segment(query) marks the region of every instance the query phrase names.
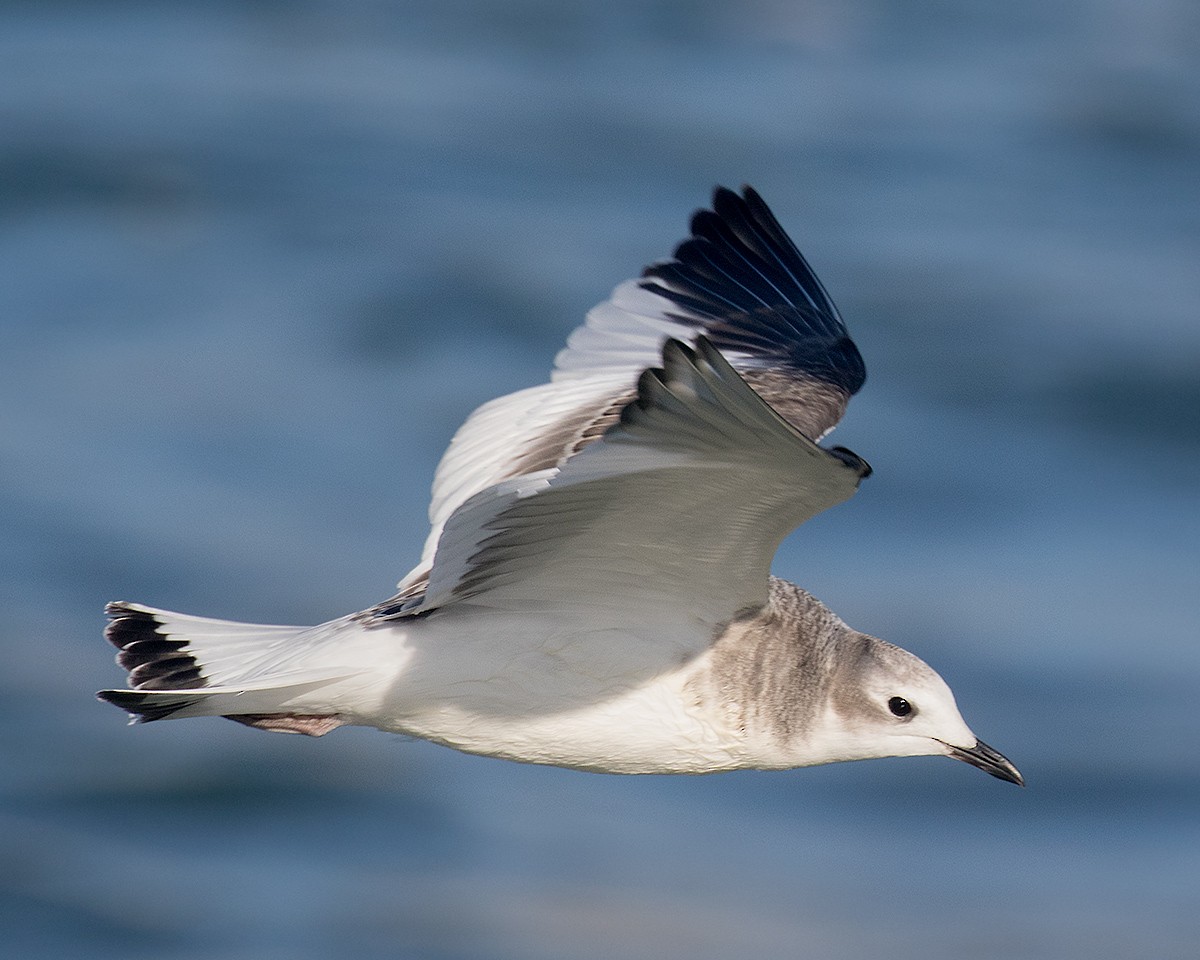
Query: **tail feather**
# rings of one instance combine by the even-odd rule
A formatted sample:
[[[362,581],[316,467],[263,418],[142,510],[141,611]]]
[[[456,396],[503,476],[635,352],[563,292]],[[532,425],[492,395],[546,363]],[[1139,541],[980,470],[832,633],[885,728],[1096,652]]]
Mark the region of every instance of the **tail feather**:
[[[148,722],[167,718],[188,707],[192,707],[210,698],[212,694],[201,691],[190,690],[182,692],[145,692],[138,690],[104,690],[97,693],[98,698],[124,710],[131,715],[131,722],[137,723]]]
[[[321,628],[312,628],[251,624],[195,617],[125,602],[115,602],[105,608],[110,621],[104,635],[119,651],[116,662],[129,672],[129,689],[99,691],[98,698],[128,711],[134,724],[172,717],[221,716],[264,729],[320,735],[344,722],[337,715],[296,712],[285,707],[293,698],[347,676],[344,671],[304,669],[301,656],[309,646],[302,641],[313,635],[319,638]]]
[[[187,615],[126,602],[115,602],[107,605],[106,614],[110,619],[104,635],[119,650],[118,663],[130,672],[130,685],[139,689],[182,689],[254,679],[271,670],[273,661],[283,653],[282,647],[313,628],[243,623]],[[191,669],[197,670],[196,676],[188,675]]]
[[[159,630],[160,623],[149,609],[121,603],[111,603],[106,608],[106,614],[112,618],[105,631],[105,638],[119,649],[117,663],[129,672],[129,684],[138,689],[173,689],[201,687],[207,684],[194,655],[183,651],[189,644],[188,639],[166,635]]]

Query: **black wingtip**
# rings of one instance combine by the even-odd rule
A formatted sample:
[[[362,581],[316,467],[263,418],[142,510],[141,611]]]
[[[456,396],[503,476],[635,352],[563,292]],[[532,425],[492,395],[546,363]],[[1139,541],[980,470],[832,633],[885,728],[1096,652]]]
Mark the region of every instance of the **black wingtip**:
[[[734,202],[738,203],[754,201],[762,203],[761,197],[755,189],[747,183],[742,182],[737,190],[733,189],[722,184],[715,184],[712,191],[712,203],[715,210],[718,203]]]
[[[712,191],[711,209],[696,210],[691,217],[691,235],[677,246],[671,259],[646,266],[638,285],[673,304],[675,309],[667,316],[676,323],[691,325],[707,333],[722,350],[746,354],[828,384],[852,396],[865,381],[865,368],[836,308],[819,279],[758,192],[746,183],[739,193],[719,184]]]
[[[745,203],[745,192],[750,188],[743,184],[740,193],[723,185],[719,184],[713,187],[711,198],[711,210],[720,216],[722,208],[726,208],[730,205],[741,205]]]
[[[873,468],[866,460],[847,448],[840,446],[827,449],[829,453],[836,457],[857,473],[860,480],[867,478],[873,473]]]

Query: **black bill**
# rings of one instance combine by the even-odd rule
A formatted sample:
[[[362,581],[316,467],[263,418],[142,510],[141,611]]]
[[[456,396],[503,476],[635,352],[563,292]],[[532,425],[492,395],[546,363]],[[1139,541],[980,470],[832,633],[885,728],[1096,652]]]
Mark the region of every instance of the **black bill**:
[[[982,741],[978,740],[973,748],[962,748],[947,744],[950,756],[970,764],[997,778],[1023,786],[1024,782],[1022,775],[1008,759]]]

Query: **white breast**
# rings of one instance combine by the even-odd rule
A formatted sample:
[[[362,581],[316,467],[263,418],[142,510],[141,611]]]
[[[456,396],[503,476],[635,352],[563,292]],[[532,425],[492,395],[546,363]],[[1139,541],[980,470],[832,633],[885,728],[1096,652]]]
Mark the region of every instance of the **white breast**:
[[[580,629],[578,613],[568,622],[549,616],[529,616],[456,608],[455,615],[407,623],[403,643],[412,651],[380,699],[361,712],[359,722],[441,743],[464,751],[514,760],[620,773],[709,772],[747,765],[739,733],[699,698],[691,680],[707,658],[685,660],[686,651],[694,648],[696,626],[674,624],[681,655],[676,667],[647,676],[636,673],[643,660],[634,654],[648,641],[627,628]]]

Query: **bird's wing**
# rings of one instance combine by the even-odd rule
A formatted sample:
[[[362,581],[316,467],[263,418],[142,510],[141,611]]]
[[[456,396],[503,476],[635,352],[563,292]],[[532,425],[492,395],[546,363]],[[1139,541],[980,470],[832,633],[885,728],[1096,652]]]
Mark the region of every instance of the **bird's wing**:
[[[822,449],[777,415],[705,337],[698,337],[694,348],[670,339],[661,352],[661,366],[642,372],[635,396],[604,435],[559,465],[506,480],[465,501],[446,522],[424,594],[388,601],[369,613],[375,620],[404,617],[464,603],[511,610],[559,611],[583,617],[600,615],[606,624],[642,623],[662,618],[701,625],[694,635],[707,640],[718,625],[766,602],[770,561],[783,537],[805,519],[848,498],[868,471],[865,462],[847,451]]]
[[[820,439],[838,423],[849,399],[866,381],[863,361],[826,290],[759,195],[746,185],[740,195],[722,187],[715,190],[711,210],[699,210],[691,220],[691,236],[676,248],[673,259],[646,267],[641,279],[618,285],[609,300],[590,310],[585,325],[574,331],[556,361],[555,382],[591,377],[602,371],[641,370],[656,363],[664,339],[675,338],[687,342],[702,333],[782,416],[812,440]]]
[[[452,514],[470,498],[499,483],[559,467],[605,433],[635,393],[639,374],[658,363],[663,344],[669,337],[689,342],[704,334],[781,417],[815,441],[833,428],[865,376],[862,360],[825,289],[757,193],[745,186],[741,195],[720,187],[714,193],[712,209],[699,211],[692,217],[692,236],[676,249],[674,259],[649,266],[641,278],[618,286],[610,299],[594,308],[558,357],[552,382],[494,400],[476,410],[456,434],[437,469],[429,511],[431,528],[420,563],[398,583],[399,597],[414,599],[424,594],[444,526]]]
[[[466,500],[499,482],[558,466],[600,435],[619,418],[622,406],[634,395],[636,374],[608,374],[564,384],[545,384],[495,399],[478,408],[456,433],[436,470],[429,513],[431,527],[420,562],[398,585],[399,592],[422,592],[446,521]]]

